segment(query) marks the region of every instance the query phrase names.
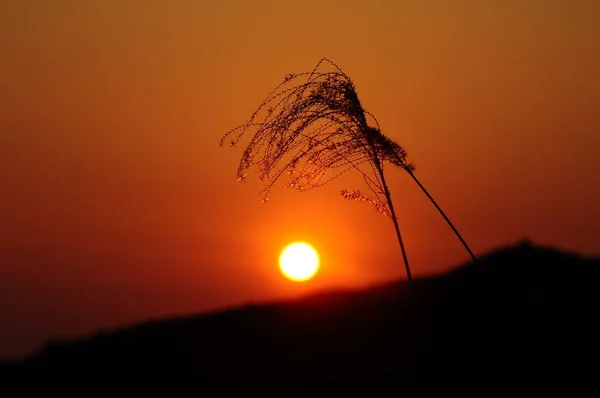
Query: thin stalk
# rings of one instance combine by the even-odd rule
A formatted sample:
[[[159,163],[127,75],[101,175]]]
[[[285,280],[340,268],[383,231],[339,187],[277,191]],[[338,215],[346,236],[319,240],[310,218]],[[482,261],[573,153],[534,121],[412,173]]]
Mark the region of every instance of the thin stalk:
[[[381,179],[382,185],[387,203],[389,207],[392,219],[402,254],[406,272],[408,280],[412,283],[412,277],[406,252],[403,240],[401,234],[392,200],[391,195],[386,182],[381,165],[378,159],[375,163],[376,168]]]
[[[475,256],[467,244],[453,224],[442,210],[435,200],[433,198],[417,178],[412,171],[407,169],[408,174],[409,174],[425,194],[443,217],[454,232],[475,263],[478,261]]]

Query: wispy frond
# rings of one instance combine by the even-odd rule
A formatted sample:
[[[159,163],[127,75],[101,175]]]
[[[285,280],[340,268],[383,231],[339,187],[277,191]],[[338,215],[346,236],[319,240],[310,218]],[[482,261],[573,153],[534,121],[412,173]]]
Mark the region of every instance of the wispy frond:
[[[237,174],[240,179],[250,168],[256,167],[259,177],[268,182],[261,194],[266,197],[277,180],[284,175],[289,177],[288,186],[302,190],[308,190],[321,186],[351,170],[357,170],[364,175],[375,171],[375,176],[369,178],[373,184],[380,185],[374,190],[383,191],[377,178],[377,169],[363,169],[362,165],[371,164],[381,168],[385,161],[410,172],[415,168],[407,160],[406,150],[381,133],[377,119],[363,108],[351,79],[335,63],[323,58],[311,72],[286,75],[283,82],[268,95],[253,113],[247,122],[229,131],[221,140],[221,146],[228,141],[234,146],[247,135],[251,136],[240,161]],[[372,121],[372,125],[368,125],[368,119]]]

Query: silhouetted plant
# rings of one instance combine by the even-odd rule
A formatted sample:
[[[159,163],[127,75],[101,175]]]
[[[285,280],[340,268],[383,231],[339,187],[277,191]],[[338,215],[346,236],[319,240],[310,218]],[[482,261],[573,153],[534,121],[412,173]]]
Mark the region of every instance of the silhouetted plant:
[[[350,191],[342,190],[341,195],[345,198],[372,203],[376,209],[392,220],[401,250],[408,279],[412,280],[409,264],[394,207],[384,173],[384,164],[387,162],[406,171],[424,192],[456,234],[475,262],[475,257],[454,226],[414,174],[414,166],[407,161],[407,153],[401,146],[382,134],[376,118],[362,107],[352,80],[336,65],[324,57],[311,72],[288,75],[261,103],[246,123],[231,130],[221,138],[220,145],[229,144],[234,147],[246,133],[254,133],[243,153],[237,172],[237,181],[245,181],[249,168],[257,166],[260,179],[269,181],[261,192],[265,203],[274,184],[285,174],[288,178],[288,186],[303,191],[321,186],[350,170],[354,170],[360,173],[370,194],[366,194],[358,190]],[[331,70],[322,70],[329,65]]]

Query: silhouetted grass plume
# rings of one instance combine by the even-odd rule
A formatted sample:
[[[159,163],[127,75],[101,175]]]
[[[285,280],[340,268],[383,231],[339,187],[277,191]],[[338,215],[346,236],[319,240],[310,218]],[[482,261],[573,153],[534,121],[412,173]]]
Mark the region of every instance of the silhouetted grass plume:
[[[282,83],[273,90],[256,109],[247,122],[231,130],[221,138],[220,145],[236,146],[247,133],[253,135],[242,154],[237,173],[238,182],[245,180],[251,167],[256,166],[260,179],[267,181],[263,193],[263,202],[267,201],[272,188],[281,177],[286,176],[288,187],[303,191],[319,187],[349,171],[357,171],[362,177],[369,192],[341,190],[343,198],[372,203],[378,211],[390,218],[393,223],[402,253],[408,279],[413,280],[391,195],[384,172],[386,162],[407,172],[425,193],[445,219],[475,261],[474,255],[454,226],[414,174],[415,166],[408,161],[405,149],[382,133],[377,119],[362,107],[353,81],[336,64],[323,57],[311,72],[287,75]]]

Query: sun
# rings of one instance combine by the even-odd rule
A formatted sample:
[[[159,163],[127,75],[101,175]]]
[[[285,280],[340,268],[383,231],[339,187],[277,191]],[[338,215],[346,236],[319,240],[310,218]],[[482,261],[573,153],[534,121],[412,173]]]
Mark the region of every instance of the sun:
[[[280,254],[279,261],[280,270],[285,277],[296,282],[302,282],[312,278],[318,270],[320,261],[318,254],[314,248],[308,244],[303,242],[296,242],[287,246]]]

